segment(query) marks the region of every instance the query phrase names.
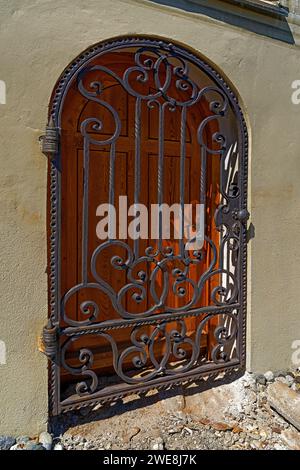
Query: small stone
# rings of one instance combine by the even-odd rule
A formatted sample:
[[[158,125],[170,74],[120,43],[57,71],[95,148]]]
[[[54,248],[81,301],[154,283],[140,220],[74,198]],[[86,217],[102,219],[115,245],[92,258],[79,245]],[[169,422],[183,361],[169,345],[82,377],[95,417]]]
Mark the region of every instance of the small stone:
[[[251,438],[254,440],[259,440],[260,439],[260,435],[257,433],[253,433],[252,435],[251,433]]]
[[[172,428],[168,429],[168,431],[167,432],[172,435],[173,434],[180,433],[182,431],[183,427],[184,426],[177,426],[176,428]]]
[[[287,445],[290,450],[300,450],[300,433],[291,429],[285,429],[281,434],[282,439],[286,445]]]
[[[276,378],[281,377],[285,377],[287,375],[288,371],[284,370],[279,370],[275,372],[274,373],[274,377]]]
[[[230,444],[232,440],[232,436],[231,433],[225,433],[224,438],[224,442],[228,444],[229,442]]]
[[[60,443],[56,443],[54,446],[53,450],[64,450],[64,448],[62,444]]]
[[[220,422],[214,422],[216,423],[211,423],[211,425],[215,430],[219,431],[223,431],[232,430],[233,427],[232,426],[227,424],[228,423]]]
[[[250,444],[250,446],[252,449],[259,450],[263,448],[263,443],[259,441],[252,441]]]
[[[94,445],[89,442],[85,442],[84,445],[84,450],[90,450],[93,446]]]
[[[164,443],[162,438],[160,437],[161,438],[157,438],[153,443],[152,441],[151,448],[153,450],[164,450]]]
[[[287,375],[286,378],[286,382],[289,387],[291,387],[294,382],[294,377],[290,375]]]
[[[20,436],[16,438],[16,443],[19,444],[24,444],[30,441],[30,438],[27,436]]]
[[[43,446],[42,444],[31,441],[30,441],[26,443],[24,447],[24,450],[29,450],[33,451],[38,450],[46,450]]]
[[[272,428],[272,432],[279,434],[281,433],[282,429],[282,428],[275,426],[273,427]]]
[[[274,450],[285,450],[285,447],[277,443],[275,443],[274,446]]]
[[[259,434],[262,440],[264,441],[266,440],[268,435],[266,431],[263,429],[262,428],[259,432]]]
[[[249,423],[251,424],[246,424],[245,429],[246,427],[246,430],[250,432],[254,431],[258,429],[258,425],[255,423]]]
[[[300,401],[298,393],[292,390],[286,385],[279,382],[275,382],[268,387],[268,400],[271,407],[277,411],[277,413],[290,423],[300,431]]]
[[[18,443],[16,444],[11,447],[10,448],[11,451],[18,450],[24,450],[24,445],[22,444],[18,444]]]
[[[183,421],[187,422],[186,421],[187,419],[186,414],[181,411],[178,411],[173,414],[180,420]]]
[[[275,382],[278,383],[282,383],[286,385],[287,385],[287,382],[286,377],[280,376],[276,378]]]
[[[193,435],[193,430],[185,426],[183,429],[190,435]]]
[[[258,374],[256,377],[256,383],[263,385],[266,385],[267,381],[266,377],[262,374]]]
[[[255,392],[253,391],[249,391],[249,393],[247,395],[247,401],[252,404],[255,404],[257,401],[257,396]]]
[[[243,430],[241,427],[237,426],[235,426],[234,428],[233,426],[232,432],[236,434],[236,433],[240,433],[244,431]]]
[[[272,382],[274,379],[274,375],[272,371],[267,371],[264,375],[265,379],[266,377],[267,382]]]
[[[11,448],[16,442],[16,440],[14,437],[8,436],[2,436],[1,434],[0,439],[0,450],[7,450]]]
[[[47,432],[42,432],[39,436],[39,443],[43,445],[43,447],[47,450],[51,450],[52,446],[53,439],[52,438],[51,434]]]
[[[210,426],[211,424],[211,423],[210,419],[205,418],[202,418],[198,419],[198,422],[203,425],[206,426]]]

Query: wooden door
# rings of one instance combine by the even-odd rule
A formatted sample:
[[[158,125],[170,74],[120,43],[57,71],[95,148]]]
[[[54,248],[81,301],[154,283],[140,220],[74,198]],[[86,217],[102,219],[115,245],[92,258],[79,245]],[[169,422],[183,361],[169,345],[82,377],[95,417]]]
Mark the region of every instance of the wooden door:
[[[137,129],[136,116],[136,97],[128,93],[116,79],[108,74],[101,73],[101,100],[109,104],[118,114],[121,123],[120,134],[115,144],[113,183],[114,187],[113,202],[119,214],[119,196],[128,196],[128,206],[134,203],[136,190],[137,134],[139,138],[139,202],[148,207],[158,202],[158,184],[162,189],[162,202],[171,205],[180,201],[181,193],[180,178],[184,170],[184,202],[197,204],[200,200],[201,161],[197,134],[199,123],[210,113],[204,97],[188,110],[184,127],[182,127],[182,109],[171,105],[163,108],[163,138],[159,129],[160,116],[162,101],[142,100],[140,104],[140,119]],[[61,238],[61,296],[82,283],[82,274],[85,268],[87,279],[91,284],[94,280],[90,262],[93,254],[102,241],[97,238],[96,227],[98,222],[97,207],[111,200],[111,145],[95,145],[92,140],[106,140],[115,132],[115,125],[113,116],[108,108],[99,106],[99,102],[87,98],[78,92],[78,79],[71,86],[64,104],[61,119],[61,173],[62,177]],[[175,239],[171,232],[170,238],[162,241],[162,250],[172,247],[174,256],[165,266],[170,275],[169,292],[162,306],[152,312],[157,315],[189,306],[193,295],[192,282],[197,282],[208,267],[212,258],[211,248],[208,242],[204,244],[200,261],[190,266],[189,275],[190,282],[179,284],[178,289],[184,289],[185,295],[180,296],[173,290],[174,270],[184,270],[183,262],[175,256],[180,254],[180,240]],[[120,319],[120,314],[104,291],[88,288],[75,290],[65,304],[65,315],[75,326],[90,317],[95,304],[100,310],[95,322],[108,322]],[[90,335],[78,340],[68,352],[68,359],[75,364],[78,350],[84,346],[94,351],[94,368],[100,374],[114,374],[112,352],[109,344],[103,337]],[[206,177],[206,232],[218,247],[219,234],[214,224],[213,214],[220,201],[219,190],[219,158],[211,158],[207,160]],[[113,269],[111,260],[115,257],[125,260],[127,254],[122,247],[112,244],[102,251],[96,262],[97,273],[115,292],[119,292],[128,282],[126,269]],[[140,293],[139,288],[130,288],[123,296],[120,304],[125,312],[138,315],[150,309],[154,304],[149,285],[145,285],[144,297],[137,302],[136,298]],[[107,54],[100,64],[121,77],[132,63],[132,52],[121,53],[117,61],[115,53]],[[86,232],[88,242],[86,248],[87,261],[83,259],[83,206],[85,174],[88,170],[89,185],[87,198],[88,216]],[[102,124],[99,129],[92,121],[86,130],[90,139],[88,168],[84,168],[84,138],[81,124],[95,115]],[[215,278],[208,281],[199,299],[193,303],[193,310],[212,304],[210,294],[217,282]],[[130,346],[130,328],[122,328],[113,330],[113,336],[120,350]],[[191,316],[185,319],[186,336],[193,339],[201,316]],[[146,240],[138,240],[137,257],[144,256],[148,246],[158,249],[158,242],[150,237]],[[142,270],[149,279],[154,268],[150,263],[141,261],[131,274],[136,278]],[[137,82],[137,89],[142,95],[154,93],[155,84],[153,76],[146,84]],[[213,134],[218,128],[212,123],[205,128],[205,142],[213,148]],[[158,337],[155,346],[155,356],[162,357],[165,347],[165,336]],[[201,340],[202,347],[205,351],[211,328],[217,323],[211,320],[210,327],[204,329]],[[156,276],[156,287],[158,294],[163,287],[163,271]],[[180,327],[178,321],[170,321],[165,328],[169,332]],[[89,82],[96,82],[100,70],[90,71]],[[137,245],[129,237],[124,240],[134,253]],[[143,332],[149,336],[156,326],[146,325]],[[174,99],[180,99],[183,92],[174,86]],[[163,167],[159,176],[159,148],[163,156]],[[132,368],[132,358],[129,354],[124,368]],[[62,378],[70,380],[70,376],[62,368]],[[185,154],[184,165],[180,166],[183,146]],[[62,321],[61,326],[66,327],[70,322]],[[186,354],[189,355],[189,345],[186,341]],[[171,362],[179,361],[175,354]],[[120,228],[117,221],[117,233]],[[97,61],[89,66],[97,65]]]

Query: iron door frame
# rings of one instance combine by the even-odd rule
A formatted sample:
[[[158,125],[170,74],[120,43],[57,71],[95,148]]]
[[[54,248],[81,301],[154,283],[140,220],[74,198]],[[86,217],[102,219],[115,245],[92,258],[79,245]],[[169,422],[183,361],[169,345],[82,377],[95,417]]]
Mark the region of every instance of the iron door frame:
[[[49,126],[43,139],[43,151],[49,158],[50,173],[49,216],[49,309],[49,321],[43,332],[44,348],[49,360],[49,406],[51,415],[57,415],[62,412],[121,398],[132,393],[143,393],[153,388],[160,389],[192,381],[221,372],[232,372],[232,370],[244,370],[246,357],[246,322],[247,300],[247,222],[249,215],[247,208],[248,150],[248,136],[246,123],[236,95],[220,74],[209,64],[194,52],[168,40],[142,36],[133,36],[114,39],[100,43],[88,49],[68,66],[56,84],[51,101]],[[228,198],[227,210],[223,212],[221,224],[239,225],[239,268],[236,277],[238,288],[238,301],[236,305],[239,310],[237,318],[237,358],[233,361],[216,362],[213,366],[209,363],[201,369],[171,376],[160,376],[149,383],[121,386],[117,390],[100,396],[84,395],[73,401],[62,403],[60,393],[61,348],[59,341],[62,335],[77,336],[100,331],[104,332],[119,325],[98,325],[96,329],[93,324],[84,326],[69,326],[62,329],[60,325],[61,313],[60,268],[61,194],[60,159],[60,121],[65,97],[74,78],[79,76],[91,60],[108,52],[130,47],[149,48],[168,54],[178,55],[196,66],[212,80],[226,99],[234,112],[238,129],[239,177],[238,185],[239,195],[233,204]],[[159,326],[165,319],[148,317],[136,321],[130,320],[133,327],[136,325],[155,324]],[[173,313],[172,319],[184,319],[190,312]],[[222,314],[231,314],[232,306],[223,305]],[[120,327],[127,320],[120,319]],[[207,308],[208,315],[211,310]]]

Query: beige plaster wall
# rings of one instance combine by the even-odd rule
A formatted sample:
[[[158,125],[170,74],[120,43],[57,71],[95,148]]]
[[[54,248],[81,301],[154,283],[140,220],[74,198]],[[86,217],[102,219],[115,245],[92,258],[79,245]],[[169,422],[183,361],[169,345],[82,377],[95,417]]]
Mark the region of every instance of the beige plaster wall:
[[[300,277],[299,223],[300,207],[300,107],[291,103],[291,81],[300,78],[300,50],[296,47],[250,33],[195,14],[189,14],[156,5],[143,0],[9,0],[0,0],[0,79],[7,83],[7,105],[0,105],[0,122],[1,260],[0,340],[5,342],[7,350],[6,364],[0,365],[0,433],[35,433],[44,428],[47,418],[47,383],[46,360],[37,350],[37,339],[47,318],[45,218],[46,159],[40,152],[37,140],[45,124],[50,93],[58,77],[67,64],[83,50],[94,43],[117,35],[137,33],[159,35],[187,44],[206,56],[228,76],[242,97],[252,136],[250,193],[250,209],[257,236],[250,243],[249,283],[248,360],[250,369],[261,371],[286,367],[291,363],[291,341],[300,338],[298,292]]]

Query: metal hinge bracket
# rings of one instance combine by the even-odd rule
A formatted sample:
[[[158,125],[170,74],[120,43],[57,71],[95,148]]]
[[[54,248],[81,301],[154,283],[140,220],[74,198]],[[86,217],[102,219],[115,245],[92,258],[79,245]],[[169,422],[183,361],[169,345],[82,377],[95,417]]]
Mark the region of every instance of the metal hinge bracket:
[[[44,135],[40,136],[39,140],[41,147],[41,149],[44,155],[51,160],[57,154],[59,146],[59,129],[56,127],[52,117],[50,117],[49,121],[46,127]]]
[[[56,355],[58,340],[58,332],[59,328],[57,325],[53,326],[50,319],[49,318],[48,324],[43,328],[40,346],[39,349],[41,352],[47,356],[49,360],[54,360],[54,359]]]

